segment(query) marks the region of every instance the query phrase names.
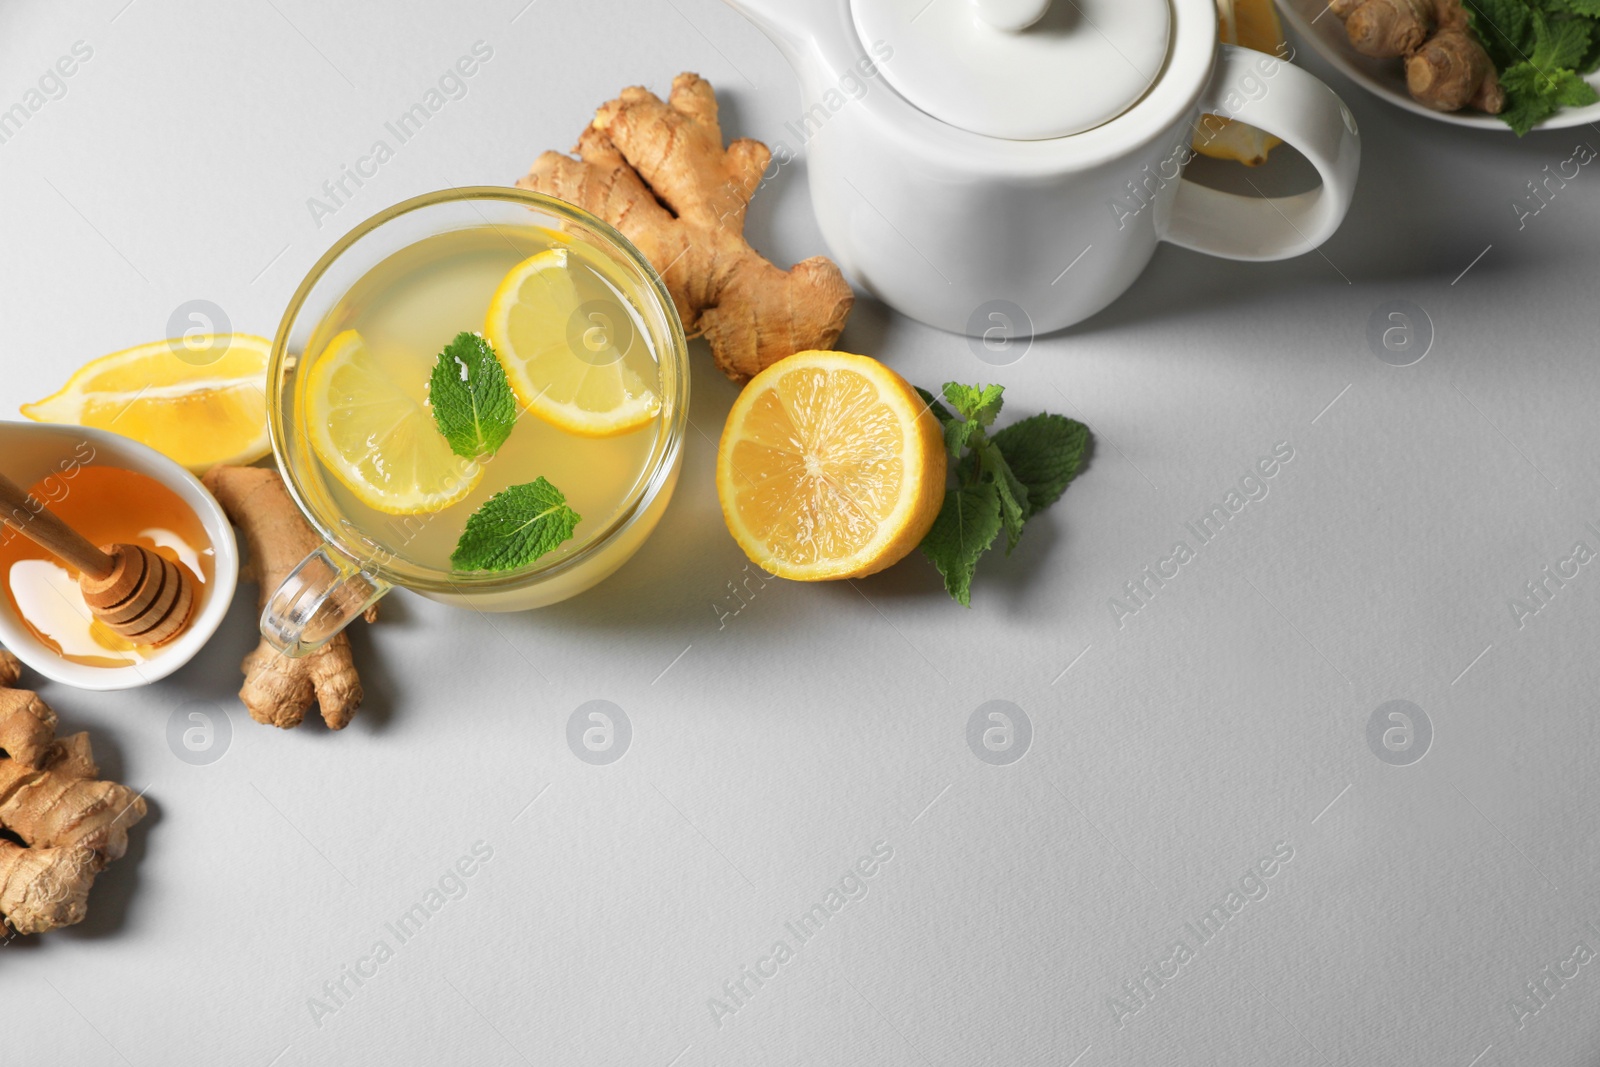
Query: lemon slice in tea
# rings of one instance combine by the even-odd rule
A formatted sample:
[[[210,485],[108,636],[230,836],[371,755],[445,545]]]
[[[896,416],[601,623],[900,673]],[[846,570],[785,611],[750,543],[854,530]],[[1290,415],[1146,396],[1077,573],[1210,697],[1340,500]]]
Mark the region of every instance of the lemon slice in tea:
[[[483,331],[503,363],[510,385],[524,407],[546,421],[577,436],[603,437],[629,432],[651,423],[662,407],[656,391],[657,369],[638,329],[620,318],[628,313],[620,296],[584,302],[577,289],[567,248],[549,248],[521,262],[506,275],[493,296]]]
[[[306,431],[319,458],[362,503],[384,513],[415,514],[442,510],[468,496],[484,474],[479,463],[457,456],[438,429],[426,403],[404,390],[381,366],[357,331],[347,330],[335,336],[309,368]]]

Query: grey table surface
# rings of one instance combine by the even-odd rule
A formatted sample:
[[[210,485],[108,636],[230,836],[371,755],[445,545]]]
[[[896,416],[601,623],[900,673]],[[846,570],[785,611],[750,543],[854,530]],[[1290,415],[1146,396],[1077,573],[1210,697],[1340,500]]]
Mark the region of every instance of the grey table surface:
[[[753,584],[716,508],[713,441],[735,393],[698,349],[684,476],[663,525],[633,561],[586,597],[539,612],[485,618],[396,593],[381,624],[354,633],[368,704],[346,732],[256,726],[236,702],[238,660],[255,642],[249,594],[198,659],[162,684],[114,695],[40,686],[70,729],[88,728],[110,774],[145,791],[153,812],[95,890],[87,923],[0,951],[5,1064],[817,1063],[1591,1065],[1600,1060],[1600,912],[1594,763],[1599,579],[1584,565],[1534,612],[1512,604],[1580,543],[1600,549],[1595,346],[1600,180],[1586,164],[1533,215],[1527,186],[1600,139],[1590,128],[1525,137],[1461,131],[1399,113],[1305,56],[1345,97],[1364,130],[1365,166],[1348,223],[1319,253],[1276,265],[1232,265],[1165,246],[1121,302],[1000,369],[980,363],[967,343],[861,301],[839,346],[877,355],[916,381],[1001,380],[1011,414],[1058,409],[1097,433],[1092,463],[1011,557],[984,560],[970,611],[951,604],[921,559],[849,585]],[[716,0],[467,0],[451,4],[8,0],[0,9],[0,107],[19,101],[80,40],[93,52],[0,147],[0,410],[49,393],[84,359],[158,337],[185,300],[214,300],[238,329],[270,333],[293,286],[338,233],[391,202],[444,185],[511,182],[542,149],[570,145],[593,107],[623,87],[699,70],[720,89],[728,132],[782,142],[800,107],[793,75],[766,39]],[[331,217],[307,203],[480,40],[493,57]],[[1135,614],[1110,605],[1274,447],[1293,458]],[[800,159],[760,193],[748,229],[757,246],[784,263],[821,251]],[[594,767],[567,749],[567,719],[595,698],[625,709],[633,737],[621,760]],[[979,760],[966,739],[975,709],[1009,700],[1032,724],[1025,755],[1003,766]],[[1409,367],[1378,359],[1368,323],[1392,300],[1421,308],[1432,348]],[[169,718],[198,710],[232,727],[221,759],[192,766],[167,747]],[[437,905],[404,940],[391,925],[417,903]],[[1381,707],[1412,702],[1410,744]],[[1375,715],[1397,748],[1368,743]],[[472,878],[448,876],[477,847]],[[821,902],[827,921],[790,926]]]

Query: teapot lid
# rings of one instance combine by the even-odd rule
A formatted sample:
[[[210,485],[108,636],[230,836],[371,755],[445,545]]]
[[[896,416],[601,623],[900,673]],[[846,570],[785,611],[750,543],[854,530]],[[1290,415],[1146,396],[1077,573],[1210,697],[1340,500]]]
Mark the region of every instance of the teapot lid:
[[[890,53],[878,66],[890,85],[914,105],[939,120],[981,135],[1016,140],[1039,140],[1078,134],[1116,118],[1139,100],[1158,78],[1168,53],[1172,19],[1168,0],[849,0],[856,30],[872,54]]]

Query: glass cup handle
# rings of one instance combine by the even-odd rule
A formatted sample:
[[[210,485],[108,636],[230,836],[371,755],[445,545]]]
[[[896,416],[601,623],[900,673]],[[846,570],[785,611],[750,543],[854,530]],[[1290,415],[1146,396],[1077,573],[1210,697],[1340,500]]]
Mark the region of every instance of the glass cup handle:
[[[368,571],[363,570],[357,561],[326,544],[310,554],[290,572],[266,602],[260,618],[260,631],[271,646],[289,657],[301,657],[320,648],[391,589],[390,584]]]

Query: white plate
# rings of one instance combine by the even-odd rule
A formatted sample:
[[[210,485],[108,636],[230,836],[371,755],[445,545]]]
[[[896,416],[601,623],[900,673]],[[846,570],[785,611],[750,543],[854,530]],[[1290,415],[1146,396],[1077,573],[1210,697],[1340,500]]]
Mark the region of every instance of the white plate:
[[[1297,36],[1351,79],[1372,93],[1406,110],[1440,121],[1461,126],[1510,132],[1510,127],[1497,117],[1474,111],[1440,112],[1427,108],[1413,100],[1407,91],[1401,64],[1398,59],[1375,59],[1363,56],[1350,47],[1341,20],[1327,12],[1326,0],[1276,0],[1287,23]],[[1580,108],[1562,109],[1535,129],[1561,129],[1600,121],[1600,103]],[[1588,81],[1600,89],[1600,72],[1589,76]]]

